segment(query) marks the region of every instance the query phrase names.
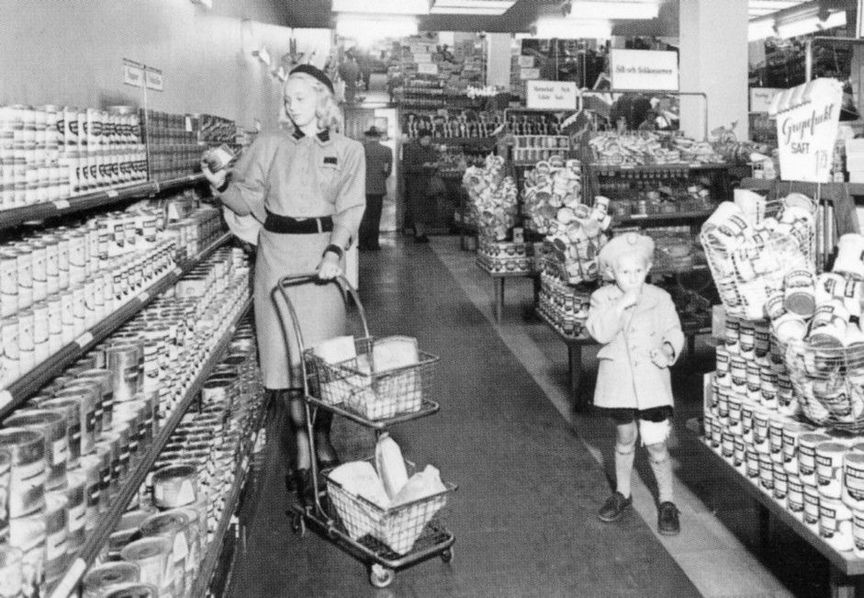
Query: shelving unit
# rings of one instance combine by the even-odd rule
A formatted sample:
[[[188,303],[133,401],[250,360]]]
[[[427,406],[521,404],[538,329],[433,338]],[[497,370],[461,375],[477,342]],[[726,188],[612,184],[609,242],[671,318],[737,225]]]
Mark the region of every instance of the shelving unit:
[[[255,422],[251,429],[255,431],[255,436],[247,441],[235,468],[234,484],[225,501],[225,506],[213,537],[199,566],[198,575],[195,581],[190,594],[191,598],[204,598],[207,592],[222,550],[225,537],[240,501],[250,467],[250,456],[253,452],[257,443],[260,429],[264,422],[269,408],[266,398],[255,417]]]
[[[62,348],[48,359],[15,381],[6,389],[0,392],[0,419],[4,418],[49,381],[62,373],[64,369],[106,338],[113,332],[138,313],[154,299],[167,290],[188,272],[234,236],[230,233],[225,233],[193,258],[176,267],[157,282],[121,307],[108,317]]]
[[[192,186],[205,180],[202,174],[198,174],[162,181],[149,181],[95,192],[54,201],[7,209],[0,211],[0,230],[7,230],[26,222],[43,220],[68,215],[87,210],[105,207],[132,199],[149,197],[165,191]]]
[[[77,557],[68,567],[66,573],[54,588],[49,590],[48,595],[52,598],[66,598],[74,589],[87,569],[97,556],[134,495],[138,492],[148,473],[176,427],[194,400],[211,371],[226,349],[238,324],[250,311],[252,304],[251,297],[244,304],[216,345],[210,356],[193,382],[182,401],[162,427],[145,455],[127,477],[119,493],[113,498],[109,511],[101,516],[97,527],[88,537]]]

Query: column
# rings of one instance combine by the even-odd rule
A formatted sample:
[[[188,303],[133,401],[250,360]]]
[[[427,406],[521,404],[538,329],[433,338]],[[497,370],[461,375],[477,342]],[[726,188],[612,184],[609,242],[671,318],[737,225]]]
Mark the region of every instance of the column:
[[[704,91],[707,95],[707,131],[736,122],[735,132],[739,140],[748,139],[748,0],[679,0],[680,70],[680,91]],[[705,134],[705,102],[700,98],[681,97],[681,126],[685,134],[701,140]]]
[[[512,34],[508,33],[486,33],[486,50],[487,54],[486,85],[497,85],[509,90],[510,84],[511,54],[511,44]]]

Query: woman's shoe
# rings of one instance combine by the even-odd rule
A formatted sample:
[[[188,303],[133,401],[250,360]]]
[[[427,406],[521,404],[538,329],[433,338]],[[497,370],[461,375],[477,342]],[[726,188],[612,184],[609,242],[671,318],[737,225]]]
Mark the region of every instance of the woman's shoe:
[[[294,472],[294,485],[298,500],[301,505],[308,506],[314,503],[314,488],[310,469],[299,469]]]

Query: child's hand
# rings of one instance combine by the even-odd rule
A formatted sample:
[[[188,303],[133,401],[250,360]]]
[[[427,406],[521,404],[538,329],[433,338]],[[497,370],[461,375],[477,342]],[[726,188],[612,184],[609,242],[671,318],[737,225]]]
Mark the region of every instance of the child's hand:
[[[653,363],[659,368],[668,368],[673,362],[674,354],[670,345],[666,341],[662,345],[651,350],[650,357]]]
[[[633,291],[628,291],[623,294],[619,300],[618,307],[623,311],[630,308],[635,306],[638,302],[639,298],[639,294]]]

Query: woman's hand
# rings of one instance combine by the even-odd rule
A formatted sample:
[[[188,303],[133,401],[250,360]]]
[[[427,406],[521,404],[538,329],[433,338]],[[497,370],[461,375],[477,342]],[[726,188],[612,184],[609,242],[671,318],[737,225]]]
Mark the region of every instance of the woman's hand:
[[[224,168],[215,173],[211,171],[206,161],[202,159],[200,164],[202,173],[214,189],[219,189],[224,183],[227,176],[227,169]]]
[[[318,278],[321,280],[331,280],[341,275],[342,271],[340,264],[339,258],[335,253],[329,252],[324,255],[324,256],[318,266],[317,271]]]

